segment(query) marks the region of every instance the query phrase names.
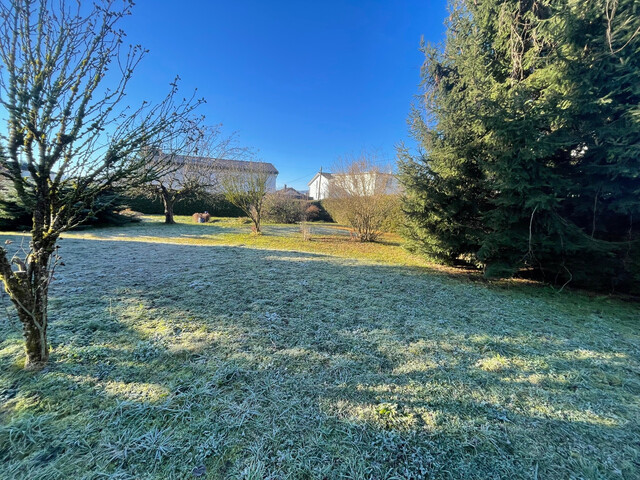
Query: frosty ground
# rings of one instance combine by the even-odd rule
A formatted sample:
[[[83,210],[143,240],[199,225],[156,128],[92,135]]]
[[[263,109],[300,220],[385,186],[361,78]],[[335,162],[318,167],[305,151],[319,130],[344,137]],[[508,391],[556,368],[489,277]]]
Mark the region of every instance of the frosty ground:
[[[376,246],[351,242],[344,228],[312,226],[312,241],[303,241],[295,227],[266,225],[263,237],[249,236],[250,227],[239,222],[166,226],[153,218],[131,227],[75,232],[60,242],[65,265],[55,277],[50,308],[51,364],[41,372],[24,371],[20,329],[4,296],[8,313],[0,323],[0,478],[65,478],[162,479],[168,478],[327,479],[511,478],[515,479],[640,478],[640,344],[637,303],[516,282],[486,283],[474,274],[438,269],[402,250],[397,237],[387,236]],[[12,239],[17,247],[25,237],[6,232],[0,240]]]

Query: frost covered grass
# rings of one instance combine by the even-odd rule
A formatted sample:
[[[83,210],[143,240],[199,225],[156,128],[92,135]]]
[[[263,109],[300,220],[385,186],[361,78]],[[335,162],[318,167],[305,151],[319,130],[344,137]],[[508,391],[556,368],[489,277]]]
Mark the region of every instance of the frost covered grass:
[[[23,353],[19,327],[12,315],[0,321],[0,478],[224,479],[333,479],[508,478],[519,479],[640,478],[640,338],[638,334],[638,304],[573,292],[558,294],[537,285],[474,282],[439,271],[403,252],[392,236],[373,246],[347,241],[329,226],[315,226],[314,241],[303,241],[294,227],[266,226],[264,236],[250,237],[248,225],[223,220],[210,225],[163,226],[152,222],[126,228],[79,231],[60,241],[65,264],[53,285],[51,307],[51,364],[41,372],[22,371]]]
[[[251,235],[251,227],[247,219],[223,218],[213,218],[211,223],[201,224],[194,224],[189,216],[175,216],[177,225],[163,225],[161,216],[147,216],[144,223],[117,228],[107,228],[86,230],[67,234],[68,238],[84,238],[100,240],[141,241],[156,243],[175,243],[189,245],[231,245],[263,249],[291,250],[351,258],[355,257],[397,265],[418,266],[447,271],[451,270],[428,263],[420,257],[412,255],[402,248],[401,239],[398,235],[384,234],[378,243],[360,243],[352,240],[347,227],[333,224],[317,223],[307,223],[310,239],[304,241],[299,225],[283,225],[265,224],[262,235]]]

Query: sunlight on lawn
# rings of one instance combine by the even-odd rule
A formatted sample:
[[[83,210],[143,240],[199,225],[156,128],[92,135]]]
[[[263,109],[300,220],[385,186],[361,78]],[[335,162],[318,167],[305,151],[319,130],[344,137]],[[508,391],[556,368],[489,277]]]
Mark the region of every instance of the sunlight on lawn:
[[[291,237],[249,236],[242,227],[230,226],[230,233],[202,233],[196,246],[181,234],[181,224],[164,238],[162,224],[144,224],[131,227],[74,232],[61,242],[65,264],[51,287],[51,364],[41,372],[23,371],[21,333],[14,318],[0,323],[0,478],[190,478],[195,468],[205,465],[207,478],[492,478],[558,478],[634,478],[639,460],[640,347],[636,304],[571,292],[558,295],[544,287],[512,283],[469,282],[417,265],[400,247],[343,242],[346,249],[328,255],[323,251],[304,252],[329,242],[303,242],[292,227]],[[188,225],[203,232],[216,232],[211,226]]]

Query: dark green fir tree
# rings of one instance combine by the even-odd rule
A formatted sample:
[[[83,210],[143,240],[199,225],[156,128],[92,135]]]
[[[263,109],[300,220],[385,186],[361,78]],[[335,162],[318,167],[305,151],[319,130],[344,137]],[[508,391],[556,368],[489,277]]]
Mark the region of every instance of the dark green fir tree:
[[[425,101],[414,116],[415,133],[425,151],[415,158],[401,151],[401,172],[407,195],[408,236],[410,243],[436,258],[467,258],[483,266],[488,276],[509,276],[527,269],[538,273],[550,282],[632,292],[639,281],[640,170],[640,5],[634,0],[604,1],[493,0],[481,1],[454,1],[443,54],[428,49],[424,71]]]

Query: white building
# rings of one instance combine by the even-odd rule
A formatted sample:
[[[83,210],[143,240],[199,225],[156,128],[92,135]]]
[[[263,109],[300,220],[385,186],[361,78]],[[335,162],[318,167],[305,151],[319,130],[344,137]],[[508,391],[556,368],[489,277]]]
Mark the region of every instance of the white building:
[[[239,179],[238,181],[242,183],[243,176],[246,180],[244,183],[249,184],[251,178],[255,179],[257,175],[266,175],[266,184],[268,192],[276,192],[276,180],[279,172],[272,163],[248,161],[220,159],[205,157],[182,156],[177,155],[171,160],[175,163],[184,166],[172,174],[173,178],[179,184],[183,178],[185,174],[189,176],[202,174],[213,177],[207,182],[211,184],[210,192],[215,193],[221,193],[222,189],[223,179],[226,176],[233,176]],[[199,168],[200,164],[206,168]]]
[[[365,172],[354,174],[333,174],[325,172],[318,172],[308,184],[309,188],[309,198],[315,200],[322,200],[328,197],[331,185],[334,185],[350,194],[355,194],[370,195],[377,191],[381,193],[393,194],[400,193],[401,189],[400,185],[397,179],[393,174],[380,172]]]
[[[328,192],[329,184],[332,178],[332,174],[320,171],[316,174],[308,184],[309,190],[309,198],[313,200],[323,200],[328,196]]]

